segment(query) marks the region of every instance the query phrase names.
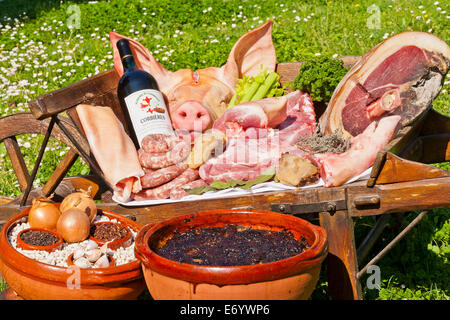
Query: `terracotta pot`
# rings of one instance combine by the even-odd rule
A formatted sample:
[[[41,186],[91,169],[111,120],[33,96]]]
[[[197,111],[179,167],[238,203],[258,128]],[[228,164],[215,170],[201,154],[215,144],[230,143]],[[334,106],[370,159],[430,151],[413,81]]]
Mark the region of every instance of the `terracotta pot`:
[[[73,253],[69,255],[67,259],[67,264],[70,266],[74,265],[73,258],[74,253],[73,255]],[[110,266],[107,268],[110,268],[115,266],[115,259],[111,256],[109,255],[107,256],[110,263]],[[103,268],[101,268],[96,268],[96,270],[99,270]]]
[[[131,237],[132,235],[128,228],[124,225],[122,224],[118,224],[124,227],[126,231],[127,232],[125,236],[120,239],[115,240],[110,242],[96,238],[91,235],[89,238],[94,241],[100,246],[105,245],[103,244],[107,243],[107,247],[111,249],[111,250],[115,250],[121,247],[126,247],[130,245],[132,240]],[[117,224],[117,223],[106,221],[102,221],[104,222],[96,222],[94,225],[98,226],[104,224]]]
[[[11,246],[7,238],[8,231],[18,223],[26,222],[30,208],[28,208],[8,221],[2,229],[0,237],[0,272],[7,283],[19,296],[25,299],[46,300],[67,300],[71,299],[82,300],[86,299],[90,300],[103,299],[107,300],[114,299],[134,299],[146,288],[138,260],[118,266],[100,269],[83,269],[72,267],[59,267],[39,262],[23,255]],[[104,215],[117,220],[137,232],[142,226],[131,220],[117,214],[103,211]]]
[[[215,210],[176,217],[159,223],[146,225],[138,233],[135,240],[135,254],[142,264],[145,279],[150,293],[154,299],[219,299],[223,300],[238,299],[252,300],[273,299],[308,299],[316,286],[319,276],[321,265],[327,254],[327,236],[325,230],[302,219],[288,215],[265,211],[229,210]],[[253,265],[228,267],[204,266],[182,263],[166,259],[156,254],[152,249],[159,246],[172,237],[175,231],[181,233],[190,229],[210,227],[222,227],[228,224],[232,224],[266,230],[279,231],[286,230],[292,232],[295,238],[300,241],[302,234],[311,246],[301,254],[285,259],[268,263]]]
[[[61,247],[63,240],[62,236],[56,232],[47,229],[41,228],[29,228],[22,230],[17,236],[17,247],[18,247],[24,250],[44,250],[48,252],[52,252]],[[47,246],[42,246],[32,245],[25,242],[21,239],[21,235],[28,231],[39,231],[52,234],[58,238],[58,240],[55,244]]]

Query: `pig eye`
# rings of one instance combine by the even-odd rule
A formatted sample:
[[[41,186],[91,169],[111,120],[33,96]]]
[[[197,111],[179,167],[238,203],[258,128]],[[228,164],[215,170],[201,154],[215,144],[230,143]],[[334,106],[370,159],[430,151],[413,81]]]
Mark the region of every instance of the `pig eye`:
[[[199,112],[198,114],[197,112],[197,118],[201,118],[203,114]]]
[[[185,117],[187,116],[186,112],[182,111],[180,114],[180,116]]]

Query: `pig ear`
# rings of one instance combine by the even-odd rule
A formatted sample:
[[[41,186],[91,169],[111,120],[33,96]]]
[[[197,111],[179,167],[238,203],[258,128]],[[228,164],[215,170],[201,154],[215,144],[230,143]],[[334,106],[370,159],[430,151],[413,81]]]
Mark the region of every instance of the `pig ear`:
[[[272,21],[269,21],[260,27],[249,32],[241,37],[234,45],[230,53],[226,64],[222,67],[226,78],[234,84],[238,78],[241,78],[244,74],[250,76],[255,76],[261,72],[261,67],[270,71],[275,71],[276,63],[276,54],[272,39]]]
[[[114,65],[115,68],[120,77],[123,75],[123,68],[119,53],[116,45],[117,41],[124,38],[128,40],[138,68],[146,71],[152,75],[156,80],[162,92],[168,92],[172,86],[179,82],[184,75],[184,73],[176,72],[172,72],[166,69],[159,63],[155,59],[145,46],[134,40],[111,31],[109,35],[113,51]]]

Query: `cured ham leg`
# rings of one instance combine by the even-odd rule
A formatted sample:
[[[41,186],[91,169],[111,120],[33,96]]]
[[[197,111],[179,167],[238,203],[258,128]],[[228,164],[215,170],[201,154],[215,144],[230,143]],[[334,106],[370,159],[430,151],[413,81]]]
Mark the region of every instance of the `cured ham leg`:
[[[431,34],[423,32],[406,32],[391,37],[368,51],[347,73],[336,88],[325,112],[319,120],[320,128],[323,135],[331,133],[340,128],[346,137],[356,136],[364,131],[373,121],[389,115],[401,115],[401,126],[409,125],[428,108],[441,89],[444,78],[450,66],[450,47],[442,40]]]
[[[337,186],[341,185],[350,179],[360,174],[372,166],[375,160],[377,153],[383,149],[389,142],[401,118],[400,116],[395,115],[382,118],[378,123],[374,121],[359,135],[351,139],[352,144],[349,150],[340,154],[332,153],[316,154],[309,158],[316,164],[320,171],[320,175],[324,182],[326,187]],[[299,150],[302,155],[305,155],[303,151]]]
[[[125,202],[129,201],[132,192],[138,192],[142,189],[139,178],[145,174],[140,164],[134,144],[125,132],[121,123],[115,115],[111,108],[98,106],[84,105],[78,105],[76,109],[91,150],[107,181],[113,186],[115,198],[120,201]]]

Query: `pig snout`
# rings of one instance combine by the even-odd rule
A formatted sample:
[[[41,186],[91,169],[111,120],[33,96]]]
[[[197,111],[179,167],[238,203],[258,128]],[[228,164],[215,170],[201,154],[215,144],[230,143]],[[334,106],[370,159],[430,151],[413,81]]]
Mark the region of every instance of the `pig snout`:
[[[200,103],[196,101],[187,101],[178,107],[171,115],[173,127],[176,129],[181,129],[189,131],[204,131],[210,126],[211,122],[211,118],[207,108]]]

